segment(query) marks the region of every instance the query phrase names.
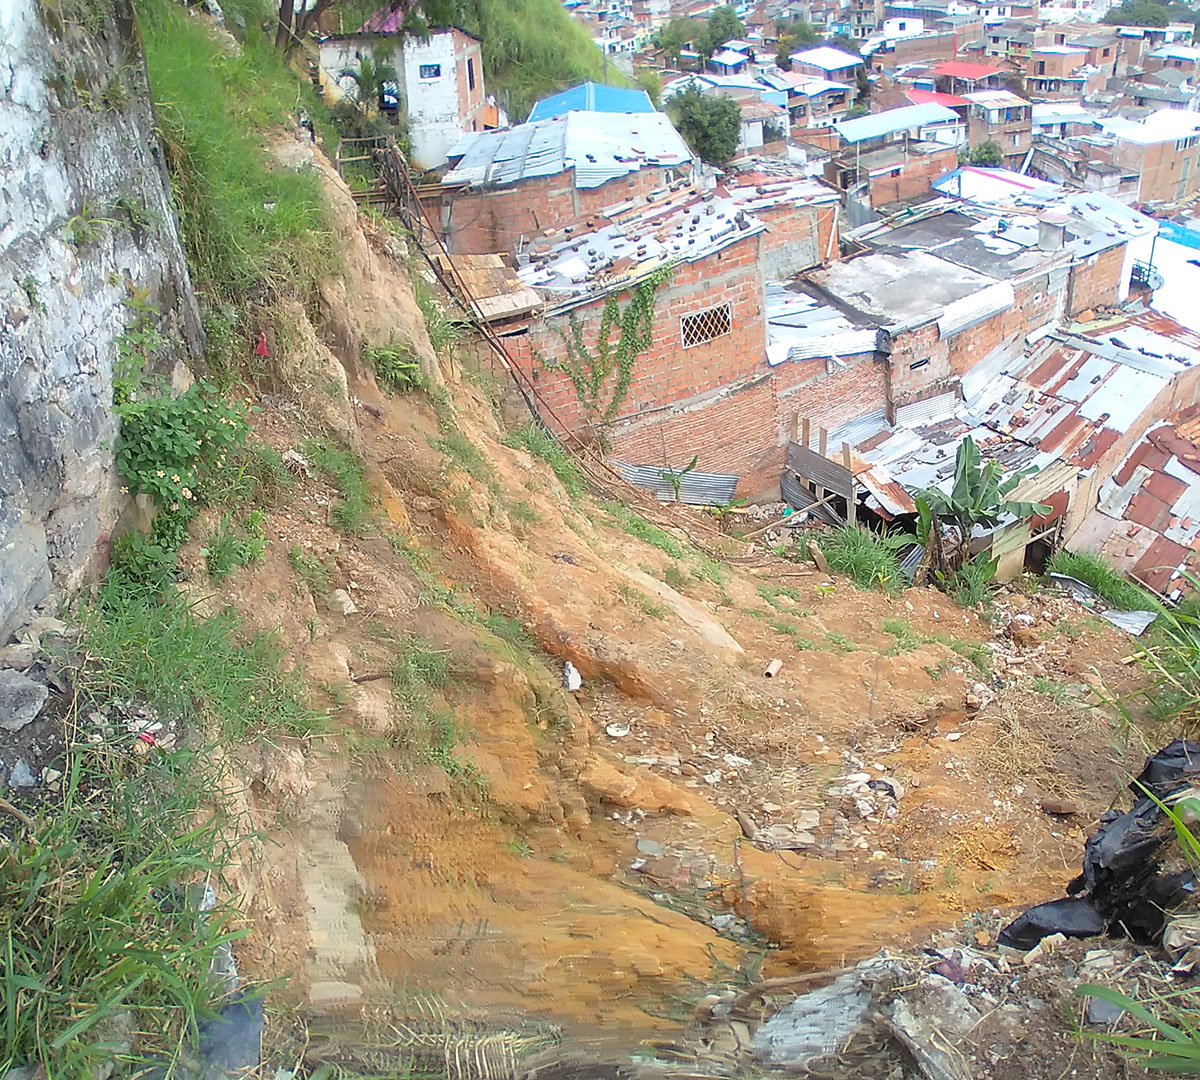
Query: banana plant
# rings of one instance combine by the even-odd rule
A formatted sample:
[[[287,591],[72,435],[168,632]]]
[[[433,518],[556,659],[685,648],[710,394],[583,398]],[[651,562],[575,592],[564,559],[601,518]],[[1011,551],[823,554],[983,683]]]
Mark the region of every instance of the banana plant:
[[[933,564],[946,562],[941,553],[939,518],[953,524],[958,531],[958,550],[948,566],[931,566],[933,570],[956,571],[966,560],[971,533],[976,525],[992,528],[1007,514],[1021,519],[1051,512],[1052,508],[1045,504],[1007,499],[1009,495],[1033,469],[1026,469],[1004,476],[999,462],[992,460],[985,462],[974,439],[968,435],[960,444],[956,456],[954,486],[949,494],[935,488],[927,488],[914,495],[918,518],[916,528],[917,538],[932,555],[931,543],[940,550]]]

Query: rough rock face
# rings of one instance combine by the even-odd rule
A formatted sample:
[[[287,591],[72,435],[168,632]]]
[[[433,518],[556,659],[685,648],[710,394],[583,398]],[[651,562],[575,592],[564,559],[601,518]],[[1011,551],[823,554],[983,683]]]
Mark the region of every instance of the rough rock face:
[[[164,361],[180,370],[203,352],[200,319],[170,207],[168,181],[157,138],[138,35],[130,0],[97,0],[82,4],[8,0],[0,6],[0,434],[0,642],[39,603],[77,587],[104,556],[121,501],[112,450],[117,427],[111,411],[113,366],[120,337],[134,318],[129,301],[153,315],[170,344]]]

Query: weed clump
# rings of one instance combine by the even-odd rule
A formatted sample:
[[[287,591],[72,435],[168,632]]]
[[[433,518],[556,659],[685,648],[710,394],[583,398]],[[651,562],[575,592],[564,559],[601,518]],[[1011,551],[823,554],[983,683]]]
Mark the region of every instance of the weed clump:
[[[1073,553],[1060,550],[1053,555],[1047,567],[1048,571],[1076,578],[1089,586],[1110,605],[1120,610],[1162,610],[1162,604],[1151,593],[1131,583],[1099,556],[1083,553]]]
[[[844,574],[852,579],[857,587],[865,589],[877,588],[886,593],[897,593],[905,586],[897,555],[898,551],[913,543],[913,539],[906,535],[877,534],[860,526],[846,525],[834,530],[820,545],[831,570]]]

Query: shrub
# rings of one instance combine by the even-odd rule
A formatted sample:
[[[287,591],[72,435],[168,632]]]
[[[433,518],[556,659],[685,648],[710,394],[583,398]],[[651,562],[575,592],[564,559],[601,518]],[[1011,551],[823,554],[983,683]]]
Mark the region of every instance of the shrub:
[[[897,534],[891,535],[874,533],[861,526],[844,525],[821,541],[821,548],[831,569],[850,577],[859,588],[878,588],[886,592],[895,592],[903,588],[904,582],[897,557],[898,550],[914,542],[911,536]]]
[[[385,346],[376,347],[364,346],[362,356],[363,362],[374,370],[377,379],[388,392],[405,392],[426,387],[426,381],[410,345],[405,342],[392,342]]]
[[[1093,554],[1073,553],[1062,550],[1055,553],[1047,567],[1048,572],[1061,574],[1078,579],[1088,585],[1111,606],[1123,610],[1162,610],[1162,604],[1149,592],[1131,583],[1102,558]]]

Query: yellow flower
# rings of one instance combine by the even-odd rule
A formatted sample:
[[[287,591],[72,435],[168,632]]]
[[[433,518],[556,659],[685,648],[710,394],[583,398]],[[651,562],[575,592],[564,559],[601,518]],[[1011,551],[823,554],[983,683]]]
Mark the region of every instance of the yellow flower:
[[[121,486],[120,491],[121,494],[128,494],[129,490],[128,486]]]
[[[160,469],[156,471],[156,475],[159,479],[165,477],[165,472]]]
[[[185,500],[189,500],[193,497],[192,493],[189,488],[185,487],[181,488],[181,493]]]
[[[177,511],[179,509],[179,505],[177,502],[172,504],[171,505],[170,509],[173,511]]]
[[[180,478],[178,474],[173,474],[171,478],[172,482],[176,484],[180,484]]]

